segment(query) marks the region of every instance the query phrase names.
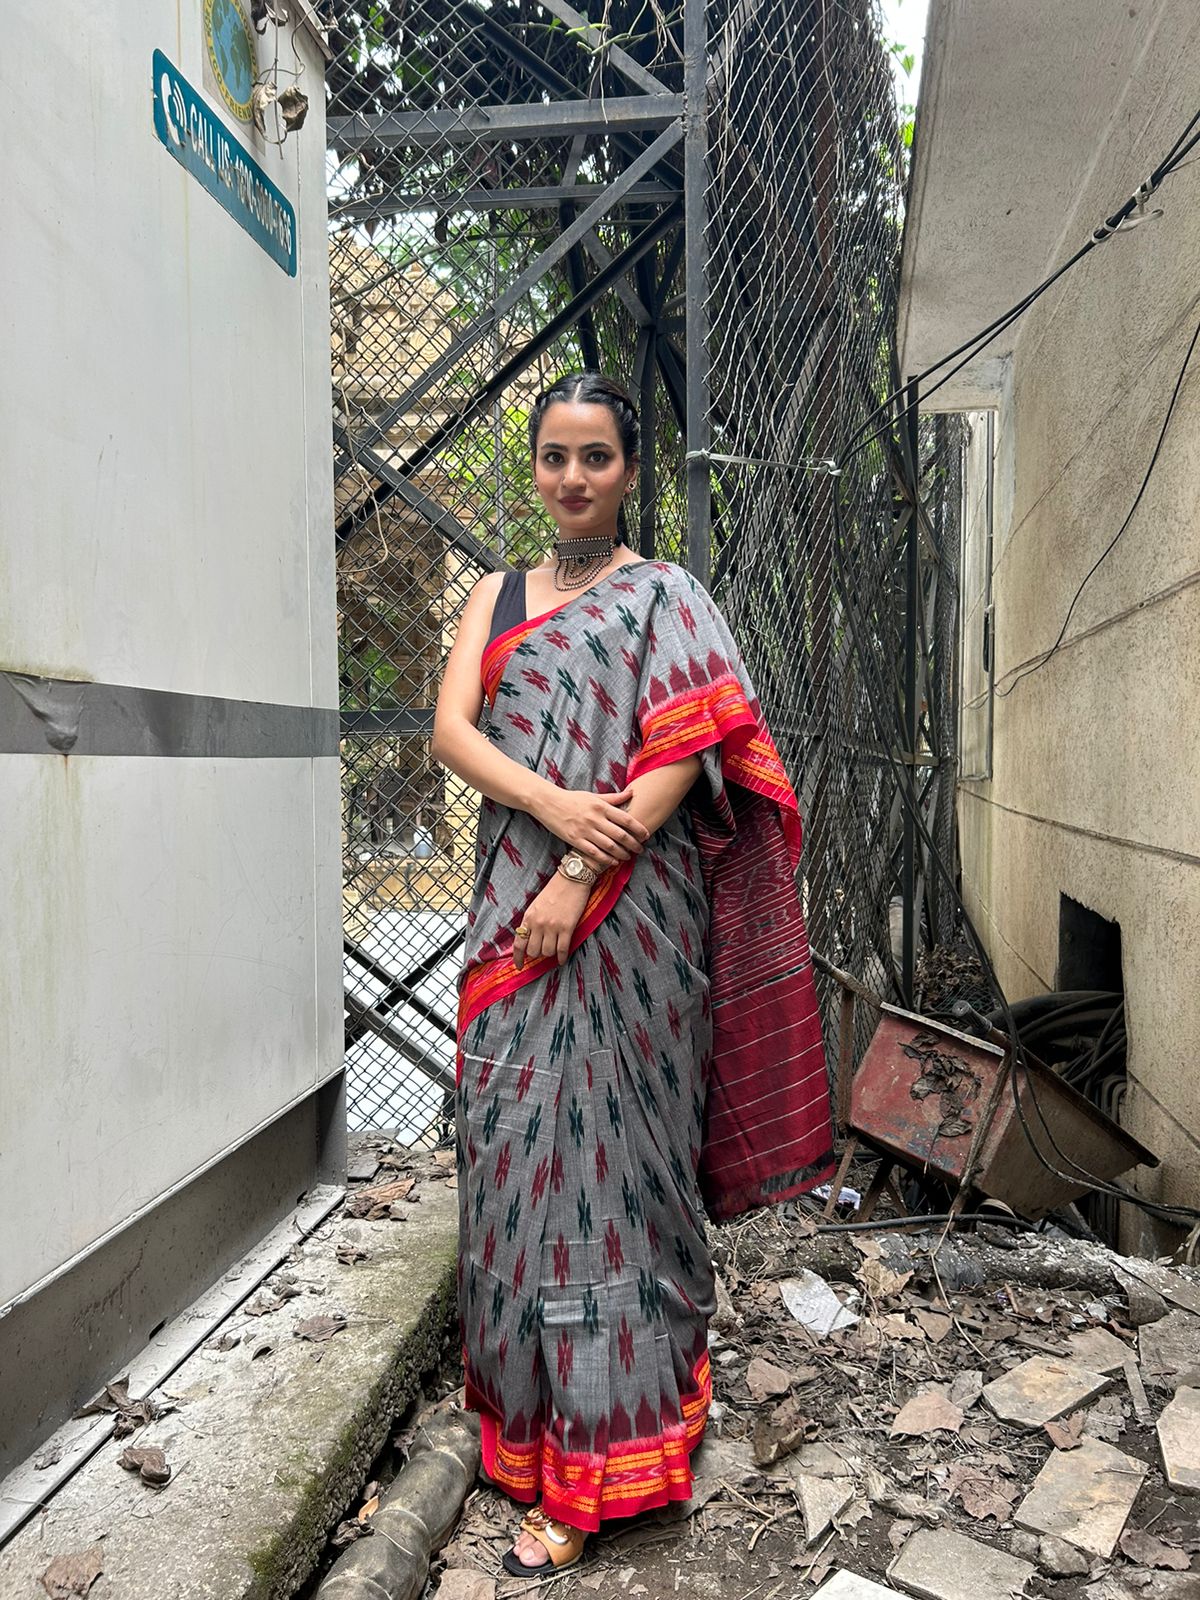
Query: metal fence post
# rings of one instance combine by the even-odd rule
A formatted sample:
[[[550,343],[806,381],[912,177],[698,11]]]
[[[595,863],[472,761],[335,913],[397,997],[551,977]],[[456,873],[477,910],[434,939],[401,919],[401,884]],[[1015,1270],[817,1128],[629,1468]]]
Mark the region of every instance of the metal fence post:
[[[684,0],[684,142],[687,458],[686,479],[687,519],[687,563],[689,571],[707,586],[711,580],[711,486],[708,454],[710,437],[708,367],[707,180],[706,80],[707,70],[706,0]]]
[[[910,378],[905,391],[906,453],[911,475],[912,502],[909,508],[906,536],[904,679],[902,760],[905,764],[908,801],[904,808],[902,848],[902,957],[901,990],[907,1005],[912,1006],[914,998],[918,906],[916,884],[917,853],[916,848],[917,763],[920,729],[920,706],[918,698],[918,660],[919,644],[918,609],[921,603],[919,501],[919,382]]]

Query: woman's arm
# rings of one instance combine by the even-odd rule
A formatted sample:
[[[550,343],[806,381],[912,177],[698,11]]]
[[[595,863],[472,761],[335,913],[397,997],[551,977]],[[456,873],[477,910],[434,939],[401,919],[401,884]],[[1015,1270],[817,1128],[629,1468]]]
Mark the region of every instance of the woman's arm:
[[[625,808],[627,812],[646,827],[649,833],[653,833],[670,817],[683,801],[701,774],[702,764],[700,756],[694,755],[661,767],[634,779],[629,786],[633,795]]]
[[[627,859],[639,851],[648,833],[642,822],[621,809],[621,803],[631,798],[631,789],[609,796],[582,791],[564,790],[497,750],[476,726],[483,708],[481,663],[501,575],[491,573],[475,585],[463,612],[438,697],[431,749],[432,757],[486,796],[510,808],[526,811],[563,841],[582,851],[594,864],[605,867]]]
[[[527,907],[521,920],[529,936],[513,942],[513,964],[519,972],[526,961],[554,955],[560,966],[566,962],[574,932],[590,898],[591,890],[556,873]],[[627,811],[650,832],[656,830],[680,805],[702,771],[699,756],[690,756],[633,780]]]

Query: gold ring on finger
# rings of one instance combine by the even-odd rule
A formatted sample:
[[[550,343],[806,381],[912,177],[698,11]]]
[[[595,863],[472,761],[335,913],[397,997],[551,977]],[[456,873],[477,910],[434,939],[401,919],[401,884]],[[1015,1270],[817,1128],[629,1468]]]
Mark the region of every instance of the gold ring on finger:
[[[514,932],[514,938],[527,939],[530,937],[530,930],[524,926],[519,926]]]

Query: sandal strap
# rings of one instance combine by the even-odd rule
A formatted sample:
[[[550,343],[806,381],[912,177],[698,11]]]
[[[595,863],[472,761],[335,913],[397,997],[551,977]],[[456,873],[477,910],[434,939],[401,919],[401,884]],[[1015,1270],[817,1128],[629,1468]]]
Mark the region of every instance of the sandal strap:
[[[526,1513],[521,1522],[521,1528],[538,1542],[546,1551],[552,1567],[556,1568],[574,1561],[578,1558],[586,1541],[586,1531],[550,1519],[539,1505]]]

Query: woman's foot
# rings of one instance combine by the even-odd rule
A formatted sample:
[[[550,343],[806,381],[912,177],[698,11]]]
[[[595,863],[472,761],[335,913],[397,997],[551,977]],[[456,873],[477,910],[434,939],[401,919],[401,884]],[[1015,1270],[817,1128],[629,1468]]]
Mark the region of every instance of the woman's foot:
[[[585,1531],[548,1518],[540,1507],[526,1514],[512,1550],[505,1555],[503,1563],[505,1570],[514,1575],[532,1574],[544,1569],[547,1573],[560,1571],[581,1559],[587,1535]]]

